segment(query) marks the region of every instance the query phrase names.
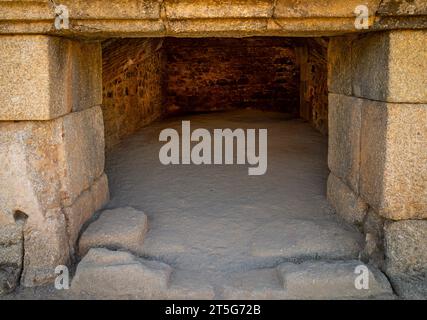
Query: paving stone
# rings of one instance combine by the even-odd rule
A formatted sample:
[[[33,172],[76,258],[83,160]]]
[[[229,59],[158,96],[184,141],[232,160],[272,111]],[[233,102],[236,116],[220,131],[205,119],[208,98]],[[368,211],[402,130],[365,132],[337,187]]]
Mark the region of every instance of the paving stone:
[[[253,237],[251,245],[251,255],[258,257],[279,257],[293,259],[315,258],[319,256],[326,259],[349,259],[358,257],[363,241],[361,234],[347,226],[342,225],[334,219],[313,220],[301,219],[293,219],[288,221],[284,221],[272,222],[264,227],[260,226]]]
[[[168,286],[172,268],[164,263],[147,260],[139,258],[127,252],[121,251],[113,251],[102,248],[92,248],[77,266],[76,273],[72,281],[71,290],[75,293],[86,295],[90,297],[101,299],[145,299],[164,298]]]
[[[130,207],[126,207],[103,211],[98,219],[91,224],[82,235],[79,242],[79,252],[81,256],[84,256],[90,248],[99,247],[103,247],[113,249],[122,249],[137,253],[141,251],[145,235],[148,229],[148,225],[147,216],[142,212]]]
[[[341,217],[348,222],[356,225],[361,227],[363,221],[365,216],[368,209],[367,205],[361,198],[354,194],[352,190],[344,183],[332,173],[329,176],[327,184],[327,197],[329,201],[334,208],[337,214]]]
[[[404,221],[388,222],[386,223],[384,229],[385,242],[386,264],[386,270],[389,275],[424,275],[427,279],[427,220],[402,220]]]
[[[300,264],[289,263],[285,263],[277,267],[283,281],[283,285],[287,292],[288,298],[295,299],[355,299],[392,297],[393,292],[387,278],[379,271],[373,267],[369,267],[356,260],[351,261],[335,261],[331,262],[315,261],[304,262]],[[355,285],[356,277],[360,275],[355,273],[355,268],[362,265],[368,267],[369,273],[368,289],[357,289]]]
[[[222,288],[222,299],[241,300],[254,300],[277,299],[286,299],[287,295],[281,283],[281,280],[275,268],[267,268],[265,269],[252,270],[240,273],[236,273],[229,276],[227,283]]]

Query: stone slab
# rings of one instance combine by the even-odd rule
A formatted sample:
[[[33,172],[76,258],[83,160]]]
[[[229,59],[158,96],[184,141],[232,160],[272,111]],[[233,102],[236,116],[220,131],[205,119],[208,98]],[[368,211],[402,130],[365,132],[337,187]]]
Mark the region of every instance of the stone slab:
[[[360,251],[363,240],[360,234],[351,228],[343,225],[331,217],[331,219],[315,220],[308,220],[300,219],[277,222],[273,222],[265,226],[265,230],[261,225],[251,239],[251,247],[250,251],[253,256],[266,258],[277,257],[293,259],[303,259],[319,257],[330,259],[348,259],[357,258]]]
[[[329,94],[329,99],[328,124],[329,128],[328,143],[328,165],[333,174],[344,181],[356,195],[359,193],[360,157],[360,147],[361,125],[362,107],[364,100],[343,95]]]
[[[365,216],[367,212],[368,206],[362,199],[353,193],[351,189],[344,183],[332,173],[329,176],[327,184],[327,196],[328,200],[336,211],[336,213],[346,221],[357,226],[361,227]]]
[[[77,267],[76,273],[72,281],[71,290],[74,292],[87,295],[93,298],[104,299],[158,299],[164,297],[169,284],[172,268],[164,263],[146,260],[138,258],[127,252],[121,251],[112,251],[102,248],[91,249]]]
[[[147,216],[142,212],[130,207],[125,207],[103,211],[98,219],[90,224],[86,230],[82,235],[79,242],[79,255],[84,256],[90,248],[99,247],[103,247],[111,249],[117,249],[128,250],[137,253],[141,251],[145,235],[148,229],[148,225]]]
[[[1,36],[0,47],[0,67],[3,71],[0,75],[0,103],[2,107],[0,111],[0,121],[15,120],[50,120],[64,115],[72,111],[81,110],[102,104],[102,84],[101,47],[99,42],[80,42],[57,37],[34,35],[22,35],[18,36]]]
[[[388,274],[393,275],[418,275],[423,274],[427,278],[427,220],[403,220],[405,221],[390,222],[386,223],[384,229],[386,260],[386,269]]]
[[[358,260],[342,261],[325,262],[321,261],[313,262],[310,261],[299,264],[289,263],[284,263],[278,267],[278,271],[281,276],[283,281],[283,285],[287,292],[289,299],[362,299],[392,297],[393,292],[387,278],[378,270],[372,267],[368,267]],[[355,283],[356,279],[361,273],[355,273],[357,266],[361,266],[368,271],[368,289],[357,289]]]
[[[421,104],[395,104],[364,100],[362,119],[360,181],[360,195],[372,208],[382,216],[393,220],[408,219],[420,219],[427,218],[427,105]]]

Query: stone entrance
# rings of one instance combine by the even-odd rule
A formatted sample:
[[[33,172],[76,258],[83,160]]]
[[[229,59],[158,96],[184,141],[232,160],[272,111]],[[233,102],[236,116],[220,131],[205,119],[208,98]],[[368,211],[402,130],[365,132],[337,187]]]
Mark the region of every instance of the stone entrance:
[[[95,212],[107,204],[109,197],[107,177],[104,172],[104,151],[114,147],[122,138],[157,118],[166,107],[170,111],[181,111],[192,104],[201,106],[195,98],[183,100],[183,88],[196,90],[189,81],[175,87],[164,84],[147,88],[161,78],[157,71],[161,51],[169,46],[169,67],[174,68],[173,49],[186,41],[196,49],[203,48],[203,43],[184,39],[160,39],[164,37],[263,37],[259,41],[271,41],[272,37],[313,37],[309,39],[286,39],[294,51],[298,74],[298,115],[329,136],[327,198],[339,216],[358,227],[365,239],[361,259],[383,270],[391,280],[394,290],[401,296],[424,297],[427,269],[427,95],[426,6],[420,1],[369,1],[369,28],[362,33],[354,27],[354,9],[358,1],[344,4],[325,0],[310,5],[292,1],[247,1],[243,3],[210,1],[117,1],[107,6],[101,1],[90,6],[80,1],[64,1],[70,12],[70,29],[57,31],[54,27],[55,12],[50,1],[0,1],[0,106],[0,268],[3,291],[10,291],[19,282],[24,286],[34,286],[53,281],[55,267],[62,264],[71,265],[77,257],[77,241],[82,228]],[[115,65],[114,53],[126,50],[127,40],[110,40],[116,37],[138,37],[142,50],[134,56],[148,66],[141,71],[134,62],[124,66],[127,92],[122,93],[116,77],[102,76],[103,64],[113,73]],[[322,83],[322,56],[327,62],[327,88]],[[136,104],[145,111],[140,118],[132,117],[132,108]],[[327,110],[318,96],[326,89],[328,93]],[[113,109],[119,99],[127,112]],[[258,98],[270,102],[268,91]],[[202,87],[192,95],[203,98]],[[226,87],[231,84],[226,81],[215,85]],[[209,105],[209,95],[202,101]],[[167,87],[170,94],[161,93]]]

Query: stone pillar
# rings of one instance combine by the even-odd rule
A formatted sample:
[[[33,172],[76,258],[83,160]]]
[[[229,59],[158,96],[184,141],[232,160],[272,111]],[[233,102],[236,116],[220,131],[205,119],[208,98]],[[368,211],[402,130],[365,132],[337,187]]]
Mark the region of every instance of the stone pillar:
[[[31,286],[53,280],[55,266],[69,263],[82,224],[89,219],[94,212],[102,207],[108,199],[108,185],[104,170],[104,134],[101,104],[102,100],[101,51],[99,42],[82,42],[47,36],[0,36],[0,162],[2,167],[0,173],[0,286],[5,290],[12,289],[16,280],[20,278],[23,285]]]
[[[427,96],[427,30],[414,31],[394,31],[332,38],[329,48],[329,122],[330,128],[328,161],[331,172],[328,182],[328,197],[338,214],[348,221],[355,223],[366,233],[367,244],[363,256],[381,265],[391,278],[398,293],[408,296],[419,297],[427,294],[427,288],[418,285],[423,282],[427,284]],[[408,293],[408,281],[399,281],[402,277],[418,279],[417,284],[412,286],[412,294]],[[386,259],[382,262],[379,253],[383,249]]]

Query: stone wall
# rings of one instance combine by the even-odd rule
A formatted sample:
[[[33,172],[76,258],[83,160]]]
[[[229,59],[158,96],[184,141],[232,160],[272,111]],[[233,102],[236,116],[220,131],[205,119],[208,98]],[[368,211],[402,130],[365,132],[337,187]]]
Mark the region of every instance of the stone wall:
[[[163,40],[141,38],[143,39],[131,39],[111,40],[103,43],[103,102],[102,107],[104,118],[106,148],[110,148],[116,144],[123,138],[131,134],[159,117],[163,111],[163,93],[162,86],[163,78],[162,74],[164,65],[162,45]]]
[[[251,38],[235,39],[229,38],[179,39],[167,38],[165,42],[166,60],[165,78],[167,112],[174,112],[222,110],[237,108],[257,108],[281,111],[298,115],[299,101],[299,70],[296,63],[295,42],[291,40],[282,38]]]
[[[337,212],[346,220],[357,224],[366,235],[364,258],[381,266],[390,277],[397,292],[403,296],[412,297],[427,297],[427,113],[427,46],[427,31],[394,31],[363,35],[332,38],[329,47],[329,150],[328,161],[331,172],[328,182],[328,197]],[[410,284],[414,290],[409,292]]]
[[[327,67],[327,54],[328,40],[324,38],[308,38],[299,41],[296,49],[298,61],[300,68],[300,84],[299,88],[300,100],[300,107],[299,114],[301,118],[308,121],[319,131],[326,135],[328,131],[328,106]]]
[[[2,36],[0,40],[0,106],[0,162],[2,166],[0,173],[0,292],[12,290],[19,280],[27,287],[53,280],[55,266],[69,263],[73,256],[75,243],[81,227],[108,199],[108,185],[104,170],[104,130],[101,109],[101,48],[99,42],[83,42],[47,36]]]

